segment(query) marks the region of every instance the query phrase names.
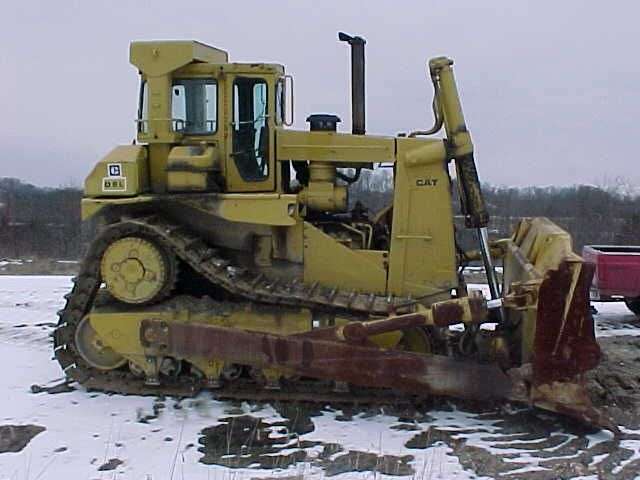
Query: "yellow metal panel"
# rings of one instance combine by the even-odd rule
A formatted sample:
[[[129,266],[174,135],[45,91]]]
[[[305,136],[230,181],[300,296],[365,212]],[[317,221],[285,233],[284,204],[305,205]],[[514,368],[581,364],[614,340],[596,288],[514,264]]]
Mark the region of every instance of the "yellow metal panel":
[[[136,195],[148,190],[148,174],[147,151],[144,146],[137,145],[117,146],[99,161],[85,181],[84,195],[88,197],[119,197]]]
[[[216,164],[218,160],[217,151],[213,146],[193,145],[188,146],[176,146],[171,149],[168,160],[168,168],[175,168],[184,167],[188,168],[192,167],[199,168],[213,168]]]
[[[346,186],[342,185],[336,185],[335,181],[331,182],[319,182],[311,180],[306,187],[302,188],[298,193],[298,198],[300,202],[311,209],[318,211],[333,212],[346,212],[348,208],[348,191]]]
[[[312,225],[305,222],[304,227],[304,283],[311,283],[318,282],[323,285],[367,292],[384,293],[386,281],[385,256],[386,252],[353,250],[341,244],[333,238]]]
[[[149,164],[151,188],[154,193],[162,193],[166,192],[167,177],[166,168],[168,160],[168,157],[171,146],[169,143],[154,143],[148,145],[149,153]]]
[[[209,189],[208,175],[204,172],[185,171],[169,171],[167,174],[167,189],[172,192],[201,191],[205,191]]]
[[[83,198],[81,201],[81,218],[83,221],[90,218],[109,205],[130,205],[154,201],[155,197],[147,195],[138,196],[127,198]]]
[[[106,204],[102,202],[97,202],[92,199],[84,199],[84,197],[81,201],[81,220],[84,221],[94,216],[104,208]]]
[[[393,162],[395,158],[395,142],[393,137],[355,135],[330,132],[312,132],[276,129],[277,160],[301,160],[335,162],[342,163]]]
[[[283,75],[285,70],[283,65],[279,64],[261,63],[192,63],[175,71],[174,76],[178,77],[203,76],[217,76],[221,74],[276,74]]]
[[[299,221],[296,225],[288,227],[272,227],[274,250],[274,258],[285,260],[300,264],[303,262],[303,222]]]
[[[229,60],[227,52],[195,41],[143,41],[141,42],[132,42],[130,46],[130,62],[142,72],[150,76],[157,76],[166,74],[192,62],[225,63]]]
[[[398,155],[395,180],[393,225],[389,264],[388,292],[398,295],[424,296],[441,292],[441,296],[435,295],[432,300],[449,297],[449,290],[457,285],[456,260],[450,185],[447,169],[445,148],[442,141],[407,138],[397,138]]]
[[[172,114],[171,101],[171,76],[168,74],[155,77],[144,76],[148,91],[148,107],[146,124],[140,124],[145,128],[139,129],[137,138],[140,143],[156,144],[156,147],[163,147],[165,150],[161,157],[166,161],[166,157],[168,153],[169,146],[163,144],[172,143],[177,143],[182,137],[181,133],[173,131],[171,118]],[[154,161],[157,156],[152,149],[150,152],[152,167],[152,177],[154,169]]]
[[[211,185],[213,171],[218,169],[218,160],[217,150],[211,146],[196,145],[198,146],[177,146],[172,148],[168,157],[167,172],[167,186],[169,191],[203,191],[210,190],[216,185]]]
[[[556,269],[562,260],[575,254],[573,252],[571,236],[564,230],[547,218],[542,217],[523,220],[518,227],[526,225],[527,233],[522,239],[519,245],[520,249],[534,266],[539,275],[543,275],[547,270]]]
[[[90,313],[90,324],[104,343],[120,354],[129,358],[138,359],[145,355],[145,348],[140,342],[140,324],[145,319],[152,318],[169,322],[205,324],[246,330],[284,335],[290,335],[309,331],[312,327],[312,318],[309,310],[289,311],[285,313],[275,308],[244,306],[240,305],[232,306],[220,304],[219,308],[196,311],[188,307],[171,309],[149,307],[146,311],[138,310],[128,310],[121,308],[111,308],[96,310]]]
[[[354,250],[357,254],[357,255],[369,260],[369,261],[386,269],[385,264],[388,258],[388,251],[372,250]]]
[[[229,221],[263,225],[284,226],[292,226],[296,224],[298,215],[298,208],[297,197],[293,195],[265,194],[219,194],[202,197],[197,196],[192,198],[186,196],[180,199],[180,202],[208,213],[212,213],[217,216]]]
[[[438,80],[438,98],[446,132],[453,155],[457,158],[463,155],[468,154],[473,152],[473,146],[469,132],[466,126],[461,103],[452,67],[453,61],[446,57],[437,57],[429,61],[429,67],[433,78],[435,74]]]

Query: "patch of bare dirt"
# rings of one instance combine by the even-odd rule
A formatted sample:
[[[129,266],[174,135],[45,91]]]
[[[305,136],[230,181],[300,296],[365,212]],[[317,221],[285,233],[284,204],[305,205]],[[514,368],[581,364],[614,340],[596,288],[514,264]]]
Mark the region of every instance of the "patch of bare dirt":
[[[312,418],[320,412],[317,408],[307,406],[282,404],[277,406],[278,411],[285,420],[269,423],[258,417],[246,415],[221,419],[222,424],[203,429],[199,450],[203,455],[201,463],[237,468],[278,469],[304,462],[312,466],[321,467],[325,476],[333,476],[350,472],[374,472],[396,476],[407,476],[415,473],[411,463],[415,458],[411,455],[399,456],[378,454],[354,450],[345,451],[340,444],[304,440],[301,436],[311,432],[315,429]]]
[[[46,430],[45,427],[37,425],[4,425],[0,427],[0,453],[13,452],[21,452],[33,438],[40,433]]]
[[[114,470],[120,465],[124,463],[123,461],[117,458],[111,458],[100,466],[98,467],[98,471],[110,471]]]
[[[640,429],[640,336],[616,336],[597,339],[603,353],[600,365],[588,374],[590,395],[594,404],[605,412],[618,424],[633,429]]]

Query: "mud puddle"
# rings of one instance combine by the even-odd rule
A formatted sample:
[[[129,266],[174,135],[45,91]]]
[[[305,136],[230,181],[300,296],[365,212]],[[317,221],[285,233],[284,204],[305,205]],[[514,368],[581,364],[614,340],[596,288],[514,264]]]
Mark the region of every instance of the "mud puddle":
[[[206,464],[223,466],[229,468],[282,469],[302,463],[312,467],[320,467],[327,477],[350,472],[376,472],[390,475],[407,476],[415,473],[410,463],[414,459],[412,455],[399,456],[389,455],[379,455],[369,452],[354,450],[346,450],[338,443],[303,439],[304,435],[313,432],[315,428],[312,418],[321,414],[321,410],[309,406],[293,405],[277,405],[276,410],[285,419],[281,421],[268,421],[262,418],[250,415],[245,415],[222,418],[219,425],[205,428],[199,441],[201,445],[199,451],[204,454],[200,461]]]
[[[4,425],[0,427],[0,453],[13,452],[21,452],[33,438],[40,433],[46,430],[45,427],[37,425]]]

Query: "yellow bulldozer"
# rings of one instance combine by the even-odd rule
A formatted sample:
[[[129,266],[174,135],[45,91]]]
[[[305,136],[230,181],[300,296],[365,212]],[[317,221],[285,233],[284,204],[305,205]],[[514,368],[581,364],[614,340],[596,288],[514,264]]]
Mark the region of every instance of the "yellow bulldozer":
[[[220,398],[333,402],[410,402],[434,395],[481,399],[507,399],[566,414],[599,426],[610,423],[590,402],[585,386],[585,372],[597,366],[600,355],[587,302],[593,269],[573,252],[570,235],[545,218],[522,219],[511,237],[490,242],[486,231],[489,219],[475,165],[471,137],[466,127],[450,59],[441,56],[427,63],[434,89],[433,128],[392,136],[365,135],[365,39],[340,33],[338,38],[350,45],[352,133],[337,132],[338,116],[326,114],[309,115],[309,131],[289,129],[293,122],[293,79],[280,64],[230,62],[226,51],[193,41],[132,42],[129,57],[141,76],[136,142],[117,147],[96,164],[86,181],[81,216],[98,227],[67,300],[54,335],[55,355],[68,377],[91,389],[134,394],[190,395],[206,387]],[[362,170],[382,167],[393,173],[393,203],[375,216],[348,201],[349,186],[359,181]],[[457,193],[466,228],[476,230],[477,248],[466,252],[457,245],[453,206]],[[491,298],[466,287],[463,270],[470,261],[483,261]],[[500,284],[494,270],[498,261],[504,268]]]

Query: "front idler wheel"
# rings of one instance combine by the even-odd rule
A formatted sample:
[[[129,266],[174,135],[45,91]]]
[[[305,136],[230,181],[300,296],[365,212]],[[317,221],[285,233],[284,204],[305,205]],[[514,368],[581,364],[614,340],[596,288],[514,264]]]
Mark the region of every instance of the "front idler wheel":
[[[104,344],[90,323],[90,317],[86,316],[81,320],[75,333],[75,345],[78,352],[84,361],[92,367],[104,371],[114,370],[124,365],[128,361],[116,352],[110,347]]]

